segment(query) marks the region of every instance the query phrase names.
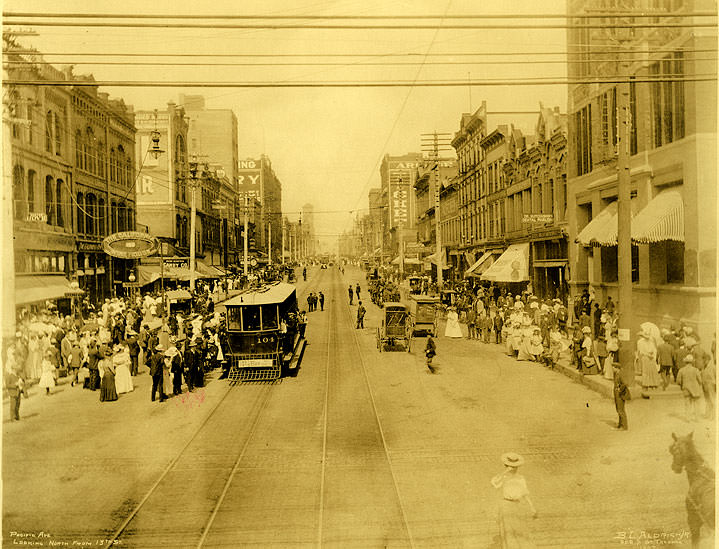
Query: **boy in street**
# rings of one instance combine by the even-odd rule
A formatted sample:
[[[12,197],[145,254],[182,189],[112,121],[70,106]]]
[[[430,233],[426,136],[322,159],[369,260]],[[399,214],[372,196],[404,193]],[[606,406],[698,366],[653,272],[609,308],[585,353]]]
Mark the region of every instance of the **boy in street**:
[[[366,310],[362,304],[362,300],[358,302],[357,319],[357,324],[356,329],[364,328],[363,320],[366,312]]]
[[[348,287],[349,304],[352,305],[353,303],[353,289],[351,285],[351,283]]]
[[[683,360],[683,365],[677,375],[677,383],[682,389],[684,397],[686,415],[688,421],[696,421],[698,417],[697,410],[697,404],[703,393],[701,375],[700,371],[695,367],[693,355],[687,354]]]
[[[434,341],[430,335],[428,335],[425,350],[426,362],[427,366],[431,373],[435,373],[432,363],[433,358],[436,354],[436,345]]]
[[[320,291],[319,294],[319,301],[321,309],[322,312],[324,309],[325,296],[324,296],[323,292]]]
[[[618,414],[618,424],[615,430],[628,430],[628,421],[625,406],[625,402],[631,399],[631,394],[628,387],[624,382],[621,376],[620,369],[617,365],[613,367],[614,375],[614,386],[613,391],[616,410]]]

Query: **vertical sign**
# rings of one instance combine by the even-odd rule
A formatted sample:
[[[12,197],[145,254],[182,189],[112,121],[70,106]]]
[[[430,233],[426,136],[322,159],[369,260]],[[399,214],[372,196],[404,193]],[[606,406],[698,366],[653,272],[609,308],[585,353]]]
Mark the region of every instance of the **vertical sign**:
[[[248,159],[239,162],[238,180],[239,182],[239,196],[244,197],[255,198],[262,204],[261,183],[261,170],[260,172],[261,161]]]

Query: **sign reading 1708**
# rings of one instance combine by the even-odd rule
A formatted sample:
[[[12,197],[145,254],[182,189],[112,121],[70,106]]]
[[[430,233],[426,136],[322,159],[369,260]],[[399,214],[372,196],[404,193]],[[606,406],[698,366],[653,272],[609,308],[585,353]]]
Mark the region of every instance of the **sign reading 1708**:
[[[109,255],[113,257],[125,259],[136,259],[146,257],[156,252],[158,248],[158,241],[149,234],[135,231],[127,231],[111,234],[103,240],[103,250]]]

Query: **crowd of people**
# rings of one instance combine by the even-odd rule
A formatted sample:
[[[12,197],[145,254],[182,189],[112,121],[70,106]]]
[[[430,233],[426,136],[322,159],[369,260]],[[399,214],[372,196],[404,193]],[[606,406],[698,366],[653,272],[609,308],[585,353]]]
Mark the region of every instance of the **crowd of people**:
[[[10,399],[11,420],[18,420],[21,397],[30,385],[36,384],[49,398],[61,377],[68,377],[70,386],[99,392],[99,401],[105,402],[118,400],[119,396],[134,391],[133,377],[148,371],[154,379],[151,400],[163,401],[171,396],[203,386],[205,372],[222,365],[225,378],[229,369],[222,343],[225,326],[224,314],[215,313],[210,285],[200,284],[192,296],[194,312],[164,311],[161,297],[153,292],[142,296],[107,299],[97,308],[83,304],[74,315],[61,316],[50,302],[44,309],[31,313],[26,309],[18,313],[16,337],[6,352],[4,383]]]

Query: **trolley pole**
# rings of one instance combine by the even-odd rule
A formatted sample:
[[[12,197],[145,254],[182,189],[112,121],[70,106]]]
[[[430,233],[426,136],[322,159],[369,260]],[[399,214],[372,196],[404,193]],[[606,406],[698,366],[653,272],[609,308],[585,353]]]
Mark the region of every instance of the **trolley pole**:
[[[285,249],[285,222],[283,217],[282,222],[282,234],[281,232],[282,239],[281,248],[282,246],[281,258],[281,262],[284,266],[285,262],[285,255],[284,257]]]
[[[270,214],[268,214],[268,265],[272,265],[272,218]]]

